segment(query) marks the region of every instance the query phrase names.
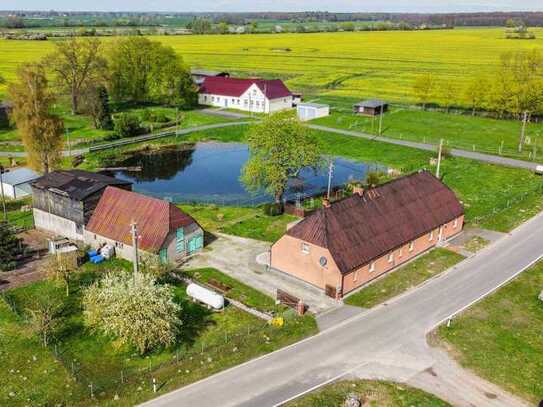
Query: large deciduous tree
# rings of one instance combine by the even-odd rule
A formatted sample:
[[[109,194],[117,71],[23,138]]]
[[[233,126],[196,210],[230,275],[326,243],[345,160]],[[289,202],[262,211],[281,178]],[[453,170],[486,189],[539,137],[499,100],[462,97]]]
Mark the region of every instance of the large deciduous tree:
[[[317,169],[321,163],[321,157],[319,144],[303,123],[289,111],[284,111],[273,114],[265,118],[261,123],[253,128],[248,135],[247,140],[250,151],[250,157],[243,169],[241,179],[250,191],[257,192],[263,189],[273,195],[277,204],[281,204],[289,179],[298,176],[302,169],[310,167]]]
[[[435,81],[434,77],[431,73],[427,73],[417,77],[413,86],[414,95],[425,110],[426,106],[430,101],[435,89]]]
[[[160,43],[143,37],[128,37],[116,41],[108,52],[109,78],[109,89],[111,97],[116,101],[143,102],[156,102],[186,107],[192,106],[197,100],[197,90],[191,78],[190,72],[184,65],[182,60],[171,47],[164,46]]]
[[[47,346],[54,335],[61,327],[65,304],[62,297],[62,290],[55,286],[51,285],[45,285],[39,290],[35,290],[29,299],[26,311],[29,317],[30,326],[35,333],[41,337],[43,346]]]
[[[78,113],[79,107],[79,100],[84,89],[91,83],[95,83],[102,80],[105,70],[106,63],[100,52],[101,44],[99,40],[94,38],[89,39],[73,38],[63,41],[56,42],[56,50],[45,58],[45,62],[47,66],[54,74],[57,86],[70,94],[72,115]]]
[[[124,346],[134,346],[142,354],[161,346],[168,346],[174,343],[181,325],[180,315],[181,307],[173,301],[171,289],[166,285],[157,284],[155,280],[151,275],[140,273],[135,275],[125,272],[107,273],[102,280],[89,287],[84,293],[83,302],[85,321],[88,326],[102,333],[116,337],[119,345]]]
[[[59,163],[62,153],[64,125],[60,117],[51,113],[51,107],[55,100],[54,96],[48,87],[48,83],[43,65],[26,65],[19,68],[17,72],[17,81],[8,87],[8,93],[13,105],[12,117],[18,128],[28,156],[28,163],[33,169],[47,173]]]

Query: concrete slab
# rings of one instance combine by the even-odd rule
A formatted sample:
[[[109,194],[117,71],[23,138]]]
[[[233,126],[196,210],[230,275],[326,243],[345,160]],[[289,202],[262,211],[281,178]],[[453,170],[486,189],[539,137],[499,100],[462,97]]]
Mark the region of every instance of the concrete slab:
[[[213,267],[274,298],[275,298],[277,289],[281,289],[299,298],[309,307],[309,311],[318,314],[339,306],[339,302],[324,295],[322,291],[286,274],[268,269],[264,261],[257,262],[257,257],[263,258],[262,254],[270,251],[270,243],[218,233],[217,239],[208,246],[204,251],[190,259],[183,267],[188,268],[194,268]]]

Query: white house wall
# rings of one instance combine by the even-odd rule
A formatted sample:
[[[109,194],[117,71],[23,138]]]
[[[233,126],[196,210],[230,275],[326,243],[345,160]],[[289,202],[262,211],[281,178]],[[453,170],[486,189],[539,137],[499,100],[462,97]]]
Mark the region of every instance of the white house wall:
[[[81,233],[78,233],[76,223],[72,221],[47,212],[34,208],[33,211],[35,228],[43,230],[51,233],[69,238],[69,239],[80,240],[84,239],[83,231],[81,229]]]
[[[3,186],[4,196],[11,199],[15,199],[15,193],[14,189],[12,185],[3,183]]]

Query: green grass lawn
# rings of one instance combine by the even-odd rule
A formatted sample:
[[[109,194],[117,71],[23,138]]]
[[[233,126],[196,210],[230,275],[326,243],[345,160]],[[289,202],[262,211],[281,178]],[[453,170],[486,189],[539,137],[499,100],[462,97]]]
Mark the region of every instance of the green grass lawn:
[[[273,313],[284,310],[284,306],[277,306],[274,299],[251,287],[229,276],[214,268],[201,268],[203,269],[185,270],[183,271],[190,277],[195,280],[206,284],[212,279],[228,286],[232,288],[224,295],[235,300],[239,301],[248,306],[264,312]]]
[[[23,205],[31,205],[32,198],[28,197],[20,200],[8,200],[6,203],[7,214],[8,222],[17,227],[25,229],[33,227],[33,216],[32,211],[26,211],[24,212],[20,210]]]
[[[433,277],[443,272],[464,259],[464,257],[449,250],[441,248],[436,248],[385,276],[345,299],[346,304],[367,308],[373,307],[407,291],[419,285],[428,279]]]
[[[518,153],[518,146],[521,129],[521,123],[513,120],[501,120],[440,112],[421,111],[396,108],[384,115],[382,135],[386,137],[435,144],[439,144],[440,139],[444,139],[445,145],[451,148],[458,148],[472,151],[475,145],[475,151],[483,152],[498,155],[503,141],[502,154],[509,156],[529,160],[535,144],[537,146],[536,159],[541,162],[543,158],[543,140],[541,135],[543,128],[542,124],[528,124],[526,133],[530,142],[524,149],[523,153]],[[371,118],[353,114],[352,109],[341,107],[329,116],[312,121],[310,123],[378,135],[379,118]]]
[[[299,218],[285,214],[278,216],[271,216],[265,215],[260,207],[235,207],[225,206],[190,204],[184,204],[179,207],[195,218],[205,230],[220,232],[253,239],[272,242],[277,240],[285,233],[287,225]]]
[[[465,249],[473,253],[475,253],[479,251],[485,247],[490,243],[489,241],[479,236],[474,236],[468,241],[463,245],[464,249]]]
[[[482,377],[535,404],[543,399],[543,345],[542,339],[543,313],[543,303],[537,299],[543,287],[543,263],[539,263],[496,292],[475,305],[453,320],[450,328],[443,326],[438,329],[438,337],[445,342],[446,346],[463,366],[472,370]]]
[[[348,381],[342,381],[328,385],[305,396],[286,404],[286,407],[339,407],[343,406],[347,397],[354,394],[360,398],[363,406],[394,407],[440,407],[451,406],[446,402],[434,396],[423,391],[411,387],[407,385],[381,381],[357,380],[350,380]]]
[[[54,362],[69,378],[57,375],[50,378],[35,372],[28,376],[28,387],[34,387],[32,379],[41,381],[35,385],[37,394],[34,404],[41,405],[63,402],[69,404],[93,405],[97,402],[102,405],[132,405],[157,395],[152,392],[152,377],[157,380],[161,393],[195,381],[224,369],[294,342],[317,332],[315,320],[310,316],[300,318],[290,311],[285,312],[285,325],[281,328],[272,327],[265,322],[230,305],[222,312],[213,312],[189,300],[186,295],[184,285],[172,280],[175,301],[181,305],[183,326],[177,345],[142,356],[130,348],[119,348],[112,338],[90,331],[85,327],[80,306],[82,289],[100,277],[101,273],[109,269],[130,269],[130,263],[123,261],[115,260],[98,266],[87,264],[72,278],[70,295],[66,300],[66,308],[63,329],[57,334],[56,345],[42,350],[51,360],[56,355],[59,362]],[[19,329],[28,331],[24,318],[27,304],[39,290],[45,289],[53,283],[48,280],[8,291],[7,297],[20,317],[6,309],[6,314],[0,312],[0,326],[15,320]],[[64,382],[73,383],[73,377],[77,378],[81,391],[70,398],[64,388]],[[259,304],[273,304],[273,299],[252,291],[249,300]],[[240,295],[247,294],[248,290],[239,283],[229,281]],[[16,344],[12,352],[30,357],[26,349]],[[18,369],[9,358],[2,370]],[[93,402],[89,399],[89,387],[91,383],[97,401]],[[113,403],[114,394],[118,394],[121,399]]]

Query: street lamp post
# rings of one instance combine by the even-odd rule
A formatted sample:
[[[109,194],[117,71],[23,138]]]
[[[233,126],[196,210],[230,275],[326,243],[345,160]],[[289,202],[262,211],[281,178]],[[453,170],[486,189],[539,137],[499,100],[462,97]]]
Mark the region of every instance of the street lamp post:
[[[5,169],[1,164],[0,166],[0,186],[1,196],[3,211],[3,215],[4,221],[8,222],[7,221],[7,214],[5,198],[4,191],[3,179],[3,175],[5,171]]]

